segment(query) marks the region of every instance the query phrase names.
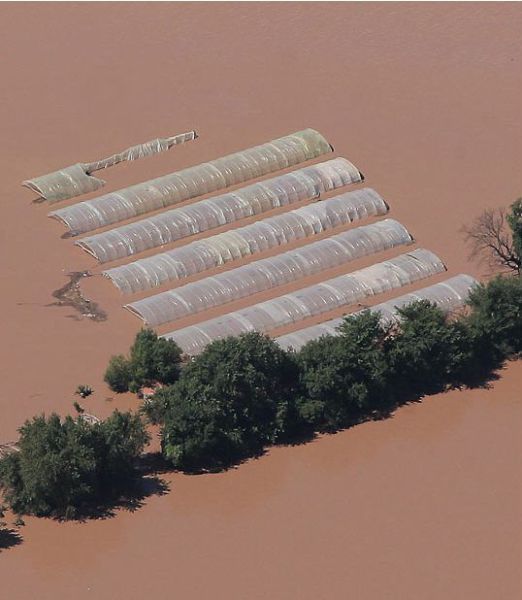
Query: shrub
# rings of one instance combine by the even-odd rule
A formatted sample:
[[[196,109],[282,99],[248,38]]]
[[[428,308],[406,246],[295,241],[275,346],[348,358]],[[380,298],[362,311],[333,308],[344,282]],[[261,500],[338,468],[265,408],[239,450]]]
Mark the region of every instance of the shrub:
[[[92,394],[93,390],[90,386],[86,385],[79,385],[74,393],[82,398],[85,398]]]
[[[522,351],[522,277],[497,277],[486,284],[478,286],[470,293],[469,304],[472,309],[470,317],[470,323],[477,347],[481,353],[484,360],[493,355],[497,360]]]
[[[116,392],[120,393],[128,391],[131,380],[131,369],[129,360],[123,355],[122,354],[111,357],[104,376],[105,382],[109,385],[110,389]]]

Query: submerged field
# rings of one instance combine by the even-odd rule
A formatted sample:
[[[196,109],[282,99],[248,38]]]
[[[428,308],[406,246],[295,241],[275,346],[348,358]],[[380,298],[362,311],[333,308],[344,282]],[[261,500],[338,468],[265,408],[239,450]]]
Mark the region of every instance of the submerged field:
[[[121,165],[103,173],[107,192],[307,127],[315,127],[333,144],[336,154],[354,162],[391,206],[389,216],[403,222],[420,245],[439,254],[449,272],[373,300],[373,304],[464,271],[483,278],[488,270],[469,259],[459,228],[487,207],[505,206],[522,194],[519,100],[522,83],[518,38],[521,10],[485,4],[472,11],[463,6],[284,6],[133,6],[14,8],[2,9],[1,46],[11,59],[3,65],[2,120],[2,292],[3,334],[0,442],[11,441],[25,418],[42,411],[71,412],[76,385],[86,382],[96,391],[85,403],[89,411],[103,417],[116,408],[137,407],[135,396],[114,396],[101,380],[110,354],[126,351],[139,327],[139,321],[120,306],[125,299],[101,273],[94,259],[62,237],[65,227],[46,217],[49,205],[30,203],[34,195],[20,187],[21,180],[82,160],[90,160],[147,139],[196,128],[201,138],[152,159]],[[170,589],[183,597],[264,598],[345,597],[349,591],[358,598],[514,598],[522,592],[516,573],[522,542],[520,527],[520,364],[511,364],[490,390],[452,392],[400,410],[391,420],[367,424],[302,447],[273,449],[267,456],[223,474],[194,477],[169,474],[170,495],[150,498],[136,514],[121,512],[111,520],[78,524],[28,520],[22,545],[0,552],[0,577],[9,598],[58,597],[136,598]],[[84,270],[96,275],[81,282],[82,292],[108,315],[96,323],[68,306],[57,306],[52,293],[67,284],[66,273]],[[322,274],[181,320],[177,328],[327,278]],[[329,277],[405,252],[397,248],[328,272]],[[306,324],[341,314],[339,309]]]

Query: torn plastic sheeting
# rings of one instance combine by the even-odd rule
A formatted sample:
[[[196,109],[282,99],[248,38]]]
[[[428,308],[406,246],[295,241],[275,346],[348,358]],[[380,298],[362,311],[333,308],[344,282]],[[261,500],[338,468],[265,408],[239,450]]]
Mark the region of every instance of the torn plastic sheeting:
[[[24,181],[22,185],[34,191],[47,200],[53,202],[67,199],[94,191],[104,186],[106,182],[99,178],[92,176],[93,172],[104,169],[125,161],[132,161],[166,151],[174,146],[198,138],[195,130],[165,138],[160,138],[131,147],[124,151],[113,155],[105,159],[88,163],[79,163],[39,177]]]
[[[84,233],[145,214],[241,183],[283,169],[302,163],[332,151],[331,147],[322,135],[315,130],[307,129],[251,148],[144,182],[51,212],[49,216],[57,219],[64,223],[73,235]]]

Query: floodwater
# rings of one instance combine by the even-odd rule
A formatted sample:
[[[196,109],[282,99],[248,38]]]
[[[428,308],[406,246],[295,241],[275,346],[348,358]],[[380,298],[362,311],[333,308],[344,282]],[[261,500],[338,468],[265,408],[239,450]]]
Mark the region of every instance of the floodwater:
[[[101,381],[109,355],[128,349],[140,322],[121,307],[122,295],[102,276],[93,259],[62,236],[65,228],[46,217],[48,206],[32,204],[33,194],[19,185],[22,180],[77,162],[97,159],[155,137],[197,128],[200,138],[154,158],[112,168],[103,174],[109,191],[307,127],[317,128],[333,145],[337,154],[353,161],[391,205],[390,215],[408,226],[418,244],[437,252],[446,263],[450,275],[462,272],[485,277],[487,268],[469,260],[459,229],[486,207],[507,205],[522,194],[520,98],[522,90],[521,9],[517,4],[179,4],[3,4],[0,9],[1,92],[0,205],[2,344],[0,363],[0,442],[13,440],[23,420],[40,411],[70,412],[77,384],[93,385],[96,393],[84,403],[88,411],[104,417],[114,409],[137,406],[132,395],[115,397]],[[0,552],[0,582],[3,598],[131,599],[167,594],[182,598],[273,599],[343,598],[380,599],[521,598],[520,561],[522,556],[520,442],[520,364],[511,364],[489,390],[451,392],[399,410],[391,420],[368,424],[300,447],[278,448],[225,474],[202,476],[165,475],[170,493],[149,498],[136,513],[120,512],[112,519],[79,524],[27,519],[21,545]],[[95,323],[53,303],[52,292],[66,283],[66,272],[90,269],[97,275],[85,281],[83,291],[109,314],[106,322]]]

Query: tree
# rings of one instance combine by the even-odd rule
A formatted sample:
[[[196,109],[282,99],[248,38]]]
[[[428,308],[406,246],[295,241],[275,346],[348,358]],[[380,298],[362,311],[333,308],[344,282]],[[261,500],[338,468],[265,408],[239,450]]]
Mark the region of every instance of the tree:
[[[111,357],[110,361],[105,373],[104,378],[105,382],[109,385],[110,389],[119,393],[128,392],[131,379],[131,367],[130,362],[124,355],[120,354]]]
[[[522,262],[522,198],[518,198],[511,206],[510,212],[507,216],[507,221],[511,229],[513,248],[519,260],[519,264],[518,273],[520,273],[520,262]]]
[[[295,423],[293,404],[295,382],[298,378],[297,367],[291,355],[286,353],[272,340],[258,333],[247,333],[235,338],[231,337],[213,342],[184,369],[178,382],[162,392],[162,400],[165,406],[162,439],[163,453],[178,469],[195,469],[226,466],[240,458],[257,453],[266,445],[284,439],[292,433],[291,428]]]
[[[305,345],[300,351],[297,356],[301,372],[302,394],[299,405],[301,415],[311,428],[322,430],[334,430],[351,424],[385,404],[386,364],[384,359],[383,346],[385,331],[380,324],[379,315],[365,310],[361,315],[347,317],[339,329],[339,336],[324,336]]]
[[[522,226],[520,222],[520,215],[522,211],[522,201],[518,200],[512,207],[511,211],[508,215],[504,209],[489,209],[485,211],[468,227],[463,228],[467,241],[471,246],[473,257],[485,257],[492,268],[499,268],[520,274],[522,266]]]
[[[83,385],[78,385],[75,394],[80,396],[81,398],[85,398],[92,394],[93,390],[90,386],[81,384]]]
[[[111,358],[104,377],[110,388],[116,392],[137,391],[144,385],[150,385],[157,382],[164,384],[170,384],[176,381],[179,376],[181,361],[181,350],[174,341],[160,338],[151,329],[143,329],[137,334],[128,358],[120,354]]]
[[[181,357],[181,350],[174,341],[158,337],[155,332],[149,329],[143,329],[136,336],[135,341],[130,351],[130,364],[132,383],[138,387],[156,382],[167,384],[175,383],[179,376]]]
[[[116,497],[125,490],[132,479],[135,461],[148,441],[148,436],[139,416],[116,411],[109,419],[100,423],[89,424],[82,418],[74,419],[67,417],[63,420],[57,415],[35,417],[20,428],[19,451],[8,454],[0,460],[0,487],[4,493],[5,500],[16,513],[71,518],[86,509],[95,508],[100,504]]]
[[[410,393],[419,394],[442,390],[446,385],[460,381],[468,369],[472,358],[471,333],[465,319],[448,320],[447,316],[440,308],[426,300],[419,300],[397,310],[400,320],[395,329],[391,331],[386,343],[386,358],[389,368],[390,384],[399,398],[407,399]]]
[[[477,286],[470,295],[469,301],[472,311],[469,320],[475,340],[476,345],[485,361],[492,359],[502,360],[510,355],[522,352],[522,277],[497,277],[485,284]]]

